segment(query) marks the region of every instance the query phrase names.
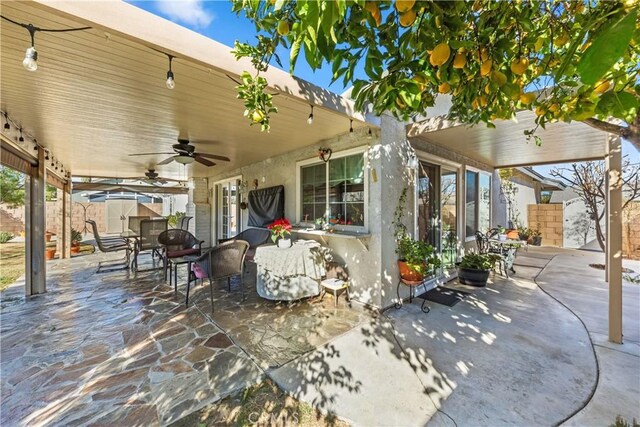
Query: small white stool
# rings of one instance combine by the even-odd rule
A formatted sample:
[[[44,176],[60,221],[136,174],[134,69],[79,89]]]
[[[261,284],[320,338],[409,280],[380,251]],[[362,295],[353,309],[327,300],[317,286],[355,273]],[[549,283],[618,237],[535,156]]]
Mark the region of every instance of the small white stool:
[[[338,292],[344,290],[346,293],[346,298],[347,302],[350,302],[349,289],[349,282],[339,279],[333,278],[321,280],[322,291],[321,302],[327,292],[328,291],[332,293],[334,297],[334,308],[335,306],[337,309]]]

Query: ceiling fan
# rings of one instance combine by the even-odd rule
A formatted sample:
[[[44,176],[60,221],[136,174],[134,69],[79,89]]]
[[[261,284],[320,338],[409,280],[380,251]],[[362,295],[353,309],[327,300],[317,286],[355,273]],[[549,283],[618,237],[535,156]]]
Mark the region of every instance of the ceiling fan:
[[[223,161],[231,161],[228,157],[213,154],[201,153],[197,153],[194,146],[190,144],[189,139],[179,139],[177,144],[173,144],[172,147],[174,152],[142,153],[129,154],[129,156],[160,155],[172,155],[172,156],[158,163],[158,165],[165,165],[170,163],[173,161],[186,165],[193,163],[195,161],[208,167],[214,166],[216,164],[208,159],[213,159]]]
[[[120,179],[132,180],[136,180],[145,181],[154,184],[158,183],[161,184],[165,184],[169,182],[176,182],[181,183],[185,181],[181,180],[168,178],[164,178],[160,177],[158,173],[153,169],[148,169],[145,173],[145,177],[132,177],[122,178]]]

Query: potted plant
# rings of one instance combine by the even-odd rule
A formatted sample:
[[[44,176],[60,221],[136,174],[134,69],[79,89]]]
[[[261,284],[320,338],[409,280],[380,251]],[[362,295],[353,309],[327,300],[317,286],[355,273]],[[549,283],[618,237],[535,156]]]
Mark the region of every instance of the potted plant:
[[[80,241],[81,243],[83,237],[81,232],[72,228],[71,231],[71,246],[70,250],[72,254],[78,254],[80,251]]]
[[[534,246],[541,246],[542,238],[542,234],[540,230],[536,228],[537,229],[531,229],[530,232],[530,236],[528,240],[529,244],[530,244]]]
[[[518,230],[518,239],[522,241],[528,242],[531,235],[531,230],[525,227],[519,227]]]
[[[322,230],[324,226],[325,222],[324,216],[322,216],[320,217],[315,219],[315,229],[318,230]]]
[[[46,242],[50,242],[54,233],[51,232],[47,230],[45,233],[45,240]]]
[[[500,258],[500,256],[495,254],[478,254],[472,253],[464,256],[458,266],[458,280],[464,284],[481,287],[486,285],[489,275],[495,264]]]
[[[416,240],[405,234],[397,240],[398,267],[400,271],[401,278],[409,282],[415,282],[420,283],[440,266],[440,260],[431,245],[424,241]]]
[[[47,246],[45,250],[45,256],[46,260],[52,260],[55,258],[56,250],[56,246],[54,245],[50,246]]]
[[[507,233],[506,228],[502,226],[498,226],[498,239],[501,241],[506,241],[507,239]]]
[[[290,231],[292,227],[289,220],[286,218],[281,218],[268,225],[267,227],[271,232],[271,238],[273,242],[277,244],[279,248],[287,248],[291,247],[292,243],[289,237],[291,233]]]

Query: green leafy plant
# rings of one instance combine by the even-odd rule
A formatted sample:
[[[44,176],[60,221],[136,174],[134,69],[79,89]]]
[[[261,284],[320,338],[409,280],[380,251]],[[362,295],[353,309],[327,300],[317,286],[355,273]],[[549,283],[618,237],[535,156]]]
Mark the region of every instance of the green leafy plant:
[[[466,255],[462,258],[459,266],[464,269],[477,270],[484,270],[482,271],[492,270],[497,262],[500,260],[500,256],[495,254],[481,254],[471,253]]]
[[[424,276],[436,270],[441,265],[441,261],[439,257],[435,252],[433,247],[426,242],[413,239],[407,235],[405,235],[397,241],[397,247],[396,251],[398,255],[398,259],[405,262],[410,269]]]
[[[77,244],[78,244],[82,241],[83,237],[83,236],[81,232],[77,230],[72,228],[71,231],[71,242]]]
[[[292,75],[300,55],[313,70],[330,63],[334,81],[340,80],[344,87],[353,86],[352,94],[356,108],[362,111],[371,106],[375,115],[389,111],[402,119],[425,114],[440,94],[449,94],[451,98],[450,118],[469,124],[484,123],[493,128],[495,119],[511,119],[517,111],[525,108],[536,112],[536,128],[528,130],[524,135],[540,144],[536,129],[554,121],[583,121],[591,126],[619,135],[640,147],[640,67],[640,41],[638,35],[638,7],[635,1],[584,1],[564,2],[548,0],[525,2],[471,0],[442,2],[412,1],[371,1],[355,0],[333,1],[264,1],[232,0],[233,12],[244,15],[254,23],[258,36],[254,44],[237,43],[235,49],[237,58],[249,57],[256,69],[265,70],[272,58],[278,62],[276,47],[288,50]]]
[[[640,424],[636,421],[635,417],[633,420],[631,424],[627,421],[621,416],[617,415],[614,423],[609,426],[612,427],[640,427]]]
[[[179,211],[172,214],[171,214],[167,217],[169,226],[174,228],[177,226],[178,222],[181,218],[185,216],[186,212],[179,212]]]
[[[529,228],[525,227],[518,227],[518,235],[520,240],[527,241],[531,235],[531,231]]]
[[[0,233],[0,243],[6,243],[13,239],[16,236],[12,233],[3,231],[1,232]]]

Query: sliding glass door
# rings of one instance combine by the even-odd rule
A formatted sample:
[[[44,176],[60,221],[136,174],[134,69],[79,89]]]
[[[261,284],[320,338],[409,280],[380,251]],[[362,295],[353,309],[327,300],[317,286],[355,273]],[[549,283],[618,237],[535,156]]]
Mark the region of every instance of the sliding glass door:
[[[218,228],[217,239],[226,239],[234,236],[240,232],[240,216],[239,211],[238,188],[239,183],[237,179],[232,180],[217,184],[218,202],[217,200],[218,211],[217,220]]]

